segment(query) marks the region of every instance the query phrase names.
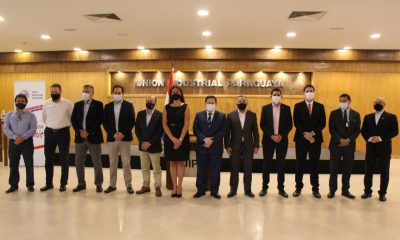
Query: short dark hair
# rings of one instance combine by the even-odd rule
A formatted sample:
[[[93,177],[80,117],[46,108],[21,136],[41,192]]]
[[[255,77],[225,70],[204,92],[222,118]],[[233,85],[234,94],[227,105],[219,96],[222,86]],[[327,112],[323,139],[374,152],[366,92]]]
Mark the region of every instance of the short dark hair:
[[[211,95],[210,95],[205,98],[205,102],[209,99],[214,99],[217,104],[217,98],[215,96]]]
[[[82,87],[85,88],[83,89],[88,88],[92,89],[93,93],[94,91],[94,87],[92,85],[86,84]]]
[[[20,98],[24,98],[27,103],[28,101],[28,100],[26,96],[27,95],[20,93],[22,94],[17,94],[15,97],[14,101],[15,103],[17,99]]]
[[[272,96],[273,92],[279,92],[282,96],[282,90],[278,88],[274,88],[271,90],[271,94]]]
[[[315,87],[311,84],[307,84],[303,89],[303,93],[307,88],[312,88],[315,92]]]
[[[172,93],[173,89],[178,89],[180,91],[181,95],[180,99],[181,101],[181,102],[185,103],[183,91],[180,87],[173,85],[175,86],[172,86],[169,92],[169,96],[170,96],[169,100],[169,104],[171,104],[173,101],[172,97]]]
[[[124,93],[124,87],[121,85],[114,85],[112,89],[113,93],[116,88],[121,88],[122,93]]]
[[[60,84],[56,83],[53,84],[49,87],[52,88],[59,88],[60,92],[62,89],[62,88]]]
[[[350,101],[351,101],[351,98],[349,94],[346,93],[342,93],[344,94],[341,94],[339,98],[345,97],[346,98]]]

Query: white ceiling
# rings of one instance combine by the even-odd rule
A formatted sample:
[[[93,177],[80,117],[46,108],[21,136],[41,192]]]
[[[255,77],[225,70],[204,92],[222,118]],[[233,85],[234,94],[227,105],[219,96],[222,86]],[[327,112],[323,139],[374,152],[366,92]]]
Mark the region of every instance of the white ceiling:
[[[6,19],[0,23],[0,52],[11,52],[15,49],[21,49],[25,51],[41,51],[70,50],[77,46],[83,49],[133,49],[140,45],[150,48],[201,48],[209,44],[216,48],[268,48],[278,45],[289,48],[335,49],[350,45],[354,49],[400,49],[400,37],[399,18],[400,0],[372,0],[63,0],[0,0],[0,15]],[[287,19],[293,10],[306,11],[327,11],[326,15],[318,22],[294,22]],[[117,23],[94,23],[83,17],[84,14],[115,13],[123,20]],[[198,17],[196,13],[201,7],[210,10],[210,15],[204,18]],[[204,29],[212,31],[212,36],[201,40],[201,33]],[[293,39],[288,39],[285,34],[289,31],[295,31],[298,36]],[[373,41],[369,35],[378,31],[383,37]],[[40,39],[40,34],[51,34],[53,39],[46,41]],[[69,32],[63,30],[73,27],[77,31]],[[331,28],[345,28],[342,30],[331,30]]]

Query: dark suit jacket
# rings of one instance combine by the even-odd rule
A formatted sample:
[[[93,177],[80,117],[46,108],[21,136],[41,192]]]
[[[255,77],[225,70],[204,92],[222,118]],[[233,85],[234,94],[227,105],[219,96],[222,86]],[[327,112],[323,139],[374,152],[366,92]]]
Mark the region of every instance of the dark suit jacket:
[[[257,117],[255,113],[251,111],[247,110],[245,121],[243,129],[242,129],[239,117],[238,110],[235,110],[227,115],[227,128],[225,138],[225,148],[231,147],[235,151],[239,150],[243,137],[244,139],[244,144],[247,150],[252,152],[255,147],[259,148],[259,137],[257,121]]]
[[[380,136],[383,141],[376,144],[382,146],[382,150],[387,153],[391,153],[391,148],[392,150],[391,144],[392,140],[391,139],[398,135],[398,123],[396,115],[389,113],[384,111],[381,116],[376,126],[375,119],[375,113],[368,114],[364,117],[363,124],[361,129],[361,133],[363,137],[367,143],[367,147],[375,145],[375,144],[368,142],[368,139],[373,136]]]
[[[162,120],[162,113],[156,109],[155,109],[149,122],[148,126],[146,126],[146,119],[147,111],[145,110],[140,111],[137,115],[136,121],[135,132],[137,137],[139,141],[139,150],[143,151],[141,147],[142,142],[148,142],[152,145],[148,148],[147,152],[152,153],[159,153],[162,151],[161,138],[163,133]]]
[[[263,132],[263,137],[262,141],[263,145],[270,143],[275,143],[271,138],[272,135],[274,135],[273,109],[272,103],[267,105],[263,106],[261,116],[260,122],[260,126]],[[278,132],[282,137],[282,141],[288,141],[288,135],[291,130],[293,126],[291,112],[290,107],[284,104],[281,104],[280,108],[279,127]]]
[[[295,104],[294,110],[294,114],[293,118],[296,129],[294,140],[295,142],[299,141],[308,142],[303,136],[303,132],[309,132],[313,131],[315,135],[314,136],[316,143],[323,143],[323,138],[322,131],[326,125],[326,119],[325,110],[323,104],[319,103],[315,101],[313,103],[312,115],[310,117],[308,110],[307,105],[305,101],[300,102]]]
[[[359,113],[351,109],[348,118],[348,127],[347,131],[346,128],[343,116],[343,112],[340,108],[331,112],[329,119],[329,130],[331,135],[329,147],[331,149],[335,147],[339,147],[340,139],[350,139],[350,145],[355,149],[356,144],[356,140],[360,133],[360,128],[361,122]]]
[[[211,125],[212,126],[208,128],[207,121],[208,116],[206,111],[202,111],[197,113],[193,125],[193,131],[197,138],[196,147],[196,151],[200,153],[219,154],[223,154],[223,138],[226,132],[226,118],[225,114],[217,111],[215,111]],[[204,143],[203,139],[207,137],[213,137],[213,143],[210,148],[206,148],[202,146]]]
[[[133,141],[132,130],[135,124],[135,114],[133,105],[130,102],[123,100],[121,107],[119,118],[119,131],[125,136],[122,141]],[[116,132],[116,127],[114,113],[114,102],[111,102],[105,105],[104,112],[104,120],[103,125],[107,133],[107,142],[114,142],[115,140],[113,137]]]
[[[88,142],[94,144],[98,144],[103,142],[103,137],[101,129],[101,125],[103,121],[103,103],[99,101],[93,99],[90,104],[87,114],[86,119],[86,131],[90,134],[87,138]],[[84,100],[77,102],[75,102],[71,118],[72,125],[75,131],[75,143],[80,143],[84,142],[84,139],[80,137],[80,130],[84,130],[83,128],[84,106]]]

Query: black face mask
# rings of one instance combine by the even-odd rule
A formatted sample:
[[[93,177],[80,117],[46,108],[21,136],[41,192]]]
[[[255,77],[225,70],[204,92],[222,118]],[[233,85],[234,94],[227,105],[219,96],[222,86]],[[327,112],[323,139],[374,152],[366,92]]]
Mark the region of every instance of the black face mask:
[[[22,110],[26,108],[26,104],[24,103],[17,103],[15,104],[17,108],[18,109]]]
[[[244,103],[241,103],[237,104],[238,109],[241,110],[245,110],[247,106],[248,105]]]
[[[59,99],[60,98],[60,94],[59,93],[57,94],[51,94],[51,97],[53,101],[55,101]]]
[[[176,93],[174,94],[172,94],[171,98],[174,100],[179,100],[181,97],[181,95]]]
[[[383,105],[379,104],[374,104],[374,109],[379,112],[380,111],[383,109]]]
[[[146,107],[148,110],[152,110],[155,106],[155,104],[151,103],[146,103]]]

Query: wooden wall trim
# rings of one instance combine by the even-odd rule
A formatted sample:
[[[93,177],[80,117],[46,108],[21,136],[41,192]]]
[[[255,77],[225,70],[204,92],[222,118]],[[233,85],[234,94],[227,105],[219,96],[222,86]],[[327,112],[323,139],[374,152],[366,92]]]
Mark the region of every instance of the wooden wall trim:
[[[339,50],[317,49],[282,49],[278,50],[272,49],[257,49],[247,48],[245,49],[166,49],[142,50],[92,50],[84,53],[71,51],[37,52],[15,53],[0,53],[0,64],[11,63],[27,63],[50,62],[78,62],[109,61],[127,61],[150,60],[257,60],[280,61],[288,60],[297,61],[387,61],[400,62],[400,50]]]

